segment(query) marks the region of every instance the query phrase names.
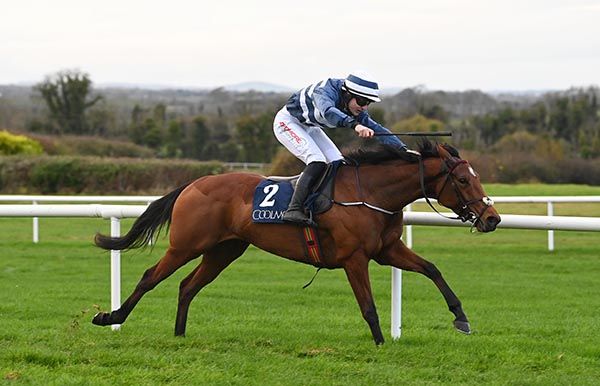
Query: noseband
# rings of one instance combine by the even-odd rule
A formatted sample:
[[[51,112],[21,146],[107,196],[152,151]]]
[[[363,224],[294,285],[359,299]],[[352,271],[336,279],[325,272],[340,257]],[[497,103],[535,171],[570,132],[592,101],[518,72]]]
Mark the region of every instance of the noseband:
[[[457,215],[457,217],[448,217],[439,212],[431,203],[427,195],[427,192],[425,187],[424,166],[423,158],[419,156],[419,167],[421,186],[425,199],[429,206],[437,213],[443,217],[451,219],[457,219],[463,222],[469,221],[475,226],[488,209],[494,204],[493,200],[487,196],[469,201],[464,198],[464,196],[456,184],[457,177],[453,174],[456,167],[462,164],[468,164],[468,161],[464,160],[459,160],[451,164],[447,161],[443,159],[444,167],[440,174],[446,174],[446,178],[443,185],[436,196],[439,198],[447,186],[449,181],[454,190],[456,196],[459,202],[459,209],[452,209]],[[482,201],[484,207],[479,214],[471,208],[471,205]]]

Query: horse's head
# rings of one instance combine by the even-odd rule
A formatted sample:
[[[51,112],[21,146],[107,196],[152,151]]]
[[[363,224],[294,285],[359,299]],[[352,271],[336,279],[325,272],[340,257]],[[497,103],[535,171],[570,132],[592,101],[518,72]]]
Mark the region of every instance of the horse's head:
[[[468,221],[472,222],[479,232],[490,232],[495,230],[497,225],[501,220],[499,215],[493,206],[493,200],[487,196],[481,184],[478,174],[467,161],[457,157],[452,156],[442,145],[437,145],[437,151],[442,161],[442,170],[444,171],[445,177],[440,178],[436,184],[436,190],[438,202],[442,205],[452,210],[464,221]]]

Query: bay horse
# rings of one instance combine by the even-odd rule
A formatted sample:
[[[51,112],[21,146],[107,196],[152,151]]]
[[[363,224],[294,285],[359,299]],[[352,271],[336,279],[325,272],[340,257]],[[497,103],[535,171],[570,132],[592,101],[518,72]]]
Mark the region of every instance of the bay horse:
[[[420,157],[382,145],[370,150],[358,150],[345,156],[357,162],[355,166],[340,166],[335,181],[335,202],[354,202],[354,206],[333,205],[331,209],[316,216],[323,258],[317,262],[307,253],[301,227],[289,224],[267,224],[253,223],[251,217],[254,189],[266,177],[256,174],[232,173],[202,177],[171,192],[150,204],[125,236],[115,238],[96,234],[95,245],[108,250],[123,250],[147,245],[165,224],[169,227],[169,246],[164,256],[145,272],[131,295],[126,299],[118,310],[96,314],[92,322],[97,325],[123,324],[142,296],[186,263],[202,255],[201,263],[180,283],[175,328],[175,335],[184,337],[190,303],[200,290],[211,282],[252,244],[273,254],[317,267],[330,269],[343,268],[363,315],[369,327],[375,343],[382,344],[384,340],[371,290],[368,269],[369,261],[423,274],[435,283],[455,317],[454,326],[458,331],[468,334],[472,331],[460,301],[435,266],[407,248],[400,238],[403,231],[402,207],[422,197],[435,198],[442,205],[452,210],[464,221],[470,221],[479,232],[494,231],[501,218],[483,189],[478,175],[466,160],[461,159],[456,149],[446,144],[442,145],[425,140],[419,146]]]

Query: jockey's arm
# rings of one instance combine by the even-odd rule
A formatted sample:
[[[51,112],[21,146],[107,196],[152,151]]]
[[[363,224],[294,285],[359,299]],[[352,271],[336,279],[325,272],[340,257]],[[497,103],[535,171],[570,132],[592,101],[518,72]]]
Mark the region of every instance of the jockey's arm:
[[[357,119],[360,125],[367,127],[374,131],[375,134],[388,134],[392,132],[380,124],[371,119],[366,111],[359,114]],[[407,145],[403,142],[396,136],[380,136],[376,138],[381,142],[385,144],[394,146],[404,150],[408,149]]]
[[[354,128],[356,125],[356,119],[337,108],[335,104],[335,100],[336,96],[324,88],[316,88],[313,95],[316,106],[319,111],[323,112],[323,116],[328,123],[330,127],[344,128]]]

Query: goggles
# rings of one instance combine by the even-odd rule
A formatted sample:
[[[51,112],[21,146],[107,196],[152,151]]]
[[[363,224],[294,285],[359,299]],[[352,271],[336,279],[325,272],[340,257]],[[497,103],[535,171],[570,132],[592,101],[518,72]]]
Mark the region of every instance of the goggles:
[[[374,101],[371,100],[361,96],[353,95],[354,99],[355,97],[356,102],[360,107],[364,107],[368,105]]]

